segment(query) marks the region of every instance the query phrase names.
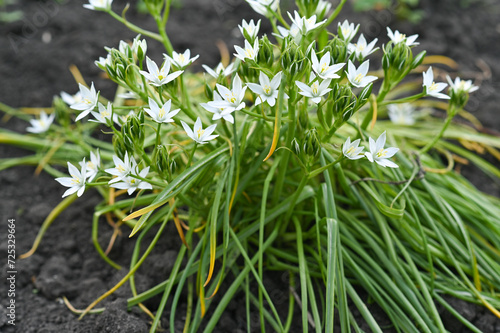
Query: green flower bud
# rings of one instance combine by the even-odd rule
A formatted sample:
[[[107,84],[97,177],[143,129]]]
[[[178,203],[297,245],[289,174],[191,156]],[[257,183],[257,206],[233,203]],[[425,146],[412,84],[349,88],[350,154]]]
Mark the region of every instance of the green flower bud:
[[[205,83],[204,88],[205,96],[206,96],[208,100],[212,101],[213,99],[213,90],[211,86],[206,82]]]
[[[306,131],[303,146],[303,152],[313,160],[309,162],[312,162],[318,157],[321,150],[321,146],[317,131],[314,127],[311,129]]]
[[[347,62],[348,54],[347,43],[343,40],[337,37],[333,38],[325,48],[325,53],[329,50],[330,54],[334,61],[334,63],[343,63]]]
[[[155,150],[153,156],[153,161],[152,161],[155,167],[158,172],[162,177],[167,178],[170,173],[170,157],[168,151],[166,147],[162,145],[158,145]]]
[[[274,62],[274,58],[273,47],[272,43],[269,41],[266,35],[264,35],[260,40],[259,52],[257,58],[257,62],[261,65],[271,68]]]
[[[112,140],[115,153],[119,158],[123,160],[125,156],[125,153],[128,151],[124,141],[122,135],[114,135]],[[134,151],[130,149],[129,154],[130,154]]]

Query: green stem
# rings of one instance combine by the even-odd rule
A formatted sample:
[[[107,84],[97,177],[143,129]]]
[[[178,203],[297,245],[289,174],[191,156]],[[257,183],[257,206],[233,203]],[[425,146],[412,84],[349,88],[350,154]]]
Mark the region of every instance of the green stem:
[[[160,41],[162,41],[162,37],[158,34],[152,32],[141,28],[129,22],[123,17],[120,16],[112,11],[107,12],[114,18],[118,21],[125,25],[125,26],[131,30],[140,34],[154,39]]]
[[[189,157],[188,161],[186,165],[186,167],[190,167],[192,160],[198,144],[199,143],[195,142],[193,149]]]
[[[419,154],[424,154],[428,152],[442,137],[450,124],[454,116],[454,112],[448,112],[448,116],[445,123],[441,129],[441,131],[434,137],[435,138],[419,151]]]

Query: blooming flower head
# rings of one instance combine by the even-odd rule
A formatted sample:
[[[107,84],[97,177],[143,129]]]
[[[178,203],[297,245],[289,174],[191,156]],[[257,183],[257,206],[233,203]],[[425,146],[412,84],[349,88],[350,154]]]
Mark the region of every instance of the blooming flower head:
[[[200,55],[197,55],[191,58],[190,55],[190,50],[186,49],[184,53],[178,53],[174,51],[172,53],[172,57],[168,56],[169,55],[164,54],[165,59],[167,59],[173,63],[177,68],[184,68],[193,63],[199,56]]]
[[[349,136],[348,138],[344,144],[342,149],[343,153],[344,156],[352,160],[356,160],[361,158],[365,155],[361,153],[364,149],[364,147],[359,147],[360,139],[355,140],[351,144],[351,140]]]
[[[208,111],[214,114],[212,120],[217,120],[222,118],[227,121],[231,123],[234,123],[234,118],[231,113],[232,113],[232,111],[228,112],[224,106],[221,106],[217,107],[210,104],[210,102],[208,103],[200,103],[200,105]],[[223,102],[222,98],[217,91],[214,91],[214,102]]]
[[[118,180],[120,181],[111,184],[110,187],[121,189],[125,189],[130,196],[136,189],[152,189],[152,185],[145,181],[140,179],[133,176],[138,176],[142,178],[146,178],[150,168],[149,166],[141,170],[139,174],[132,173],[129,175]]]
[[[347,77],[350,83],[354,86],[360,88],[364,87],[378,78],[374,76],[367,76],[369,68],[369,60],[363,62],[357,70],[353,63],[349,59],[348,66]]]
[[[319,16],[320,18],[327,14],[330,10],[332,6],[332,4],[328,1],[323,0],[319,0],[317,6],[315,10],[315,14]]]
[[[238,46],[234,46],[237,53],[233,55],[243,61],[246,59],[254,60],[255,61],[258,54],[259,48],[259,41],[256,39],[253,46],[247,41],[249,40],[245,40],[245,47],[244,49]]]
[[[342,24],[339,21],[338,26],[338,31],[339,37],[345,41],[348,44],[357,33],[359,29],[359,24],[355,26],[353,23],[349,23],[346,19]]]
[[[414,41],[418,38],[418,34],[413,35],[408,37],[404,34],[402,34],[397,30],[393,32],[388,26],[387,28],[388,36],[394,44],[397,44],[404,41],[406,45],[410,47],[418,45],[419,43]]]
[[[375,142],[370,136],[369,141],[370,152],[365,152],[365,156],[369,159],[370,162],[375,162],[380,165],[384,167],[398,168],[398,165],[388,159],[396,154],[399,150],[399,148],[391,147],[384,149],[385,144],[386,140],[386,132],[384,131]]]
[[[276,74],[271,81],[270,81],[268,76],[261,71],[259,75],[259,84],[251,83],[247,83],[247,86],[255,93],[259,95],[256,99],[255,104],[256,106],[266,101],[270,106],[274,106],[279,92],[279,87],[281,80],[282,73],[281,71]],[[285,94],[285,98],[289,97]]]
[[[88,9],[95,10],[97,10],[106,11],[111,10],[111,5],[113,1],[114,0],[89,0],[89,4],[85,4],[82,6]]]
[[[434,77],[432,67],[428,67],[430,68],[426,71],[428,72],[423,72],[423,84],[424,90],[427,95],[442,99],[450,99],[450,96],[449,96],[440,92],[446,88],[447,84],[445,83],[435,83],[434,81]]]
[[[93,111],[96,106],[98,101],[99,93],[95,89],[93,82],[92,83],[90,89],[79,83],[79,87],[81,96],[81,101],[77,103],[70,106],[72,110],[73,109],[81,111],[81,112],[74,121],[78,121],[87,115],[92,111]]]
[[[388,115],[390,119],[394,124],[403,125],[408,125],[410,126],[414,124],[416,120],[415,121],[414,107],[409,103],[402,103],[400,104],[389,104],[387,107],[388,111]]]
[[[272,13],[269,13],[268,8],[272,11],[276,11],[278,8],[279,4],[279,0],[246,0],[249,5],[250,3],[250,5],[254,11],[264,16],[268,17],[272,17]]]
[[[113,113],[111,101],[110,103],[109,101],[106,107],[101,103],[98,103],[98,112],[91,111],[92,115],[94,116],[96,120],[90,120],[88,121],[102,123],[108,125],[110,125],[110,121],[113,114],[113,121],[118,124],[118,117],[117,115]]]
[[[314,50],[312,50],[311,54],[312,68],[320,78],[325,79],[333,79],[341,77],[335,73],[340,70],[346,63],[332,64],[330,67],[330,60],[331,60],[329,51],[324,54],[319,61],[316,54]]]
[[[299,44],[302,38],[302,35],[300,30],[297,25],[296,26],[293,22],[289,29],[287,29],[281,26],[278,26],[277,28],[280,34],[281,35],[273,34],[277,37],[281,38],[285,38],[289,36],[293,37],[294,40],[296,44]]]
[[[42,110],[40,113],[40,117],[37,121],[37,119],[33,119],[29,120],[31,125],[31,126],[27,127],[26,131],[33,133],[43,133],[47,131],[52,123],[55,117],[55,113],[53,113],[49,116]]]
[[[140,35],[139,35],[134,38],[134,39],[131,47],[132,51],[135,55],[139,55],[139,53],[142,53],[142,60],[146,54],[147,50],[147,43],[146,39],[140,40]]]
[[[235,69],[234,67],[234,63],[229,64],[225,69],[223,65],[224,64],[220,63],[219,63],[215,69],[212,69],[206,65],[202,65],[202,66],[206,71],[209,74],[216,79],[218,79],[220,75],[221,75],[225,77],[233,73]]]
[[[224,112],[229,113],[239,110],[245,107],[245,103],[241,101],[244,99],[245,92],[247,87],[242,87],[242,81],[237,73],[233,80],[232,86],[232,90],[230,90],[226,87],[219,84],[215,84],[219,93],[222,98],[222,101],[214,101],[207,103],[211,106],[219,108],[225,108]]]
[[[358,42],[353,44],[348,44],[348,50],[351,54],[355,54],[355,57],[361,61],[362,61],[369,55],[379,49],[374,47],[378,39],[376,38],[371,42],[368,44],[363,34],[360,34],[359,39],[358,37]]]
[[[95,155],[94,152],[90,152],[90,161],[86,161],[86,177],[88,182],[92,182],[92,181],[98,173],[100,165],[100,155],[98,151]],[[85,163],[85,160],[81,161],[83,162],[79,162],[81,168],[83,168]]]
[[[112,64],[112,58],[111,54],[107,53],[109,54],[105,57],[107,58],[102,57],[98,57],[100,58],[94,62],[97,67],[104,71],[107,71],[107,67],[110,67]]]
[[[193,131],[183,120],[181,123],[187,135],[197,143],[200,144],[204,144],[211,140],[215,139],[219,135],[211,135],[215,129],[217,125],[215,124],[211,125],[204,130],[203,131],[201,119],[198,117],[194,125]]]
[[[167,123],[174,122],[173,117],[181,110],[179,109],[171,110],[171,100],[169,100],[162,105],[161,107],[157,104],[155,100],[149,97],[149,109],[145,108],[144,110],[155,122],[160,123]]]
[[[252,41],[256,38],[259,32],[260,28],[261,20],[259,19],[256,25],[253,20],[253,19],[248,22],[248,23],[244,20],[242,20],[242,25],[238,25],[240,31],[242,35],[246,38],[245,33],[250,39]]]
[[[170,70],[170,60],[166,59],[160,70],[157,65],[157,64],[148,57],[146,57],[146,63],[149,73],[145,71],[139,71],[147,80],[149,80],[152,85],[159,87],[166,84],[170,82],[179,76],[184,72],[182,71],[178,71],[168,74]]]
[[[71,95],[63,91],[61,91],[60,95],[62,100],[68,105],[71,107],[73,105],[79,103],[82,99],[82,95],[80,91],[73,95]]]
[[[469,93],[476,91],[478,88],[477,86],[473,85],[471,80],[467,80],[467,81],[463,80],[458,77],[456,77],[454,82],[447,74],[447,80],[449,84],[450,88],[450,90],[452,90],[456,93],[464,92]]]
[[[300,88],[299,94],[311,98],[312,102],[316,104],[321,101],[321,97],[333,89],[328,88],[329,84],[330,86],[331,79],[325,79],[320,85],[319,80],[313,81],[315,77],[313,73],[311,73],[310,83],[312,81],[314,82],[310,86],[304,83],[299,81],[295,81],[296,85]]]
[[[70,189],[66,190],[62,196],[63,198],[77,192],[77,196],[80,197],[83,193],[85,189],[86,179],[87,178],[86,173],[86,164],[84,159],[82,163],[80,172],[74,165],[67,161],[68,169],[69,173],[71,177],[61,177],[54,179],[62,185]]]
[[[301,17],[296,10],[295,12],[294,10],[294,14],[293,18],[292,16],[288,11],[288,15],[293,24],[295,24],[303,35],[305,35],[310,31],[317,28],[326,22],[326,20],[316,23],[317,18],[315,14],[309,18]]]
[[[117,177],[110,180],[109,183],[110,184],[117,182],[121,180],[127,176],[137,168],[137,163],[132,155],[129,159],[128,152],[126,152],[123,161],[118,157],[114,155],[113,160],[116,167],[107,169],[104,171]]]

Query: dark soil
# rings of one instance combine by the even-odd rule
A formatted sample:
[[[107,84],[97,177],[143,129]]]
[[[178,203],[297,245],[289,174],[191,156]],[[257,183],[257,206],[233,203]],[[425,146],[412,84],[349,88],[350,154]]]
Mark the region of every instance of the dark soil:
[[[89,190],[77,203],[57,218],[44,238],[36,254],[25,260],[16,260],[16,327],[7,324],[7,266],[5,257],[0,265],[0,332],[11,332],[148,332],[150,319],[136,307],[127,313],[125,300],[132,295],[127,284],[100,305],[107,308],[102,315],[88,315],[81,321],[62,303],[60,297],[66,296],[75,308],[82,309],[115,284],[126,273],[113,269],[100,258],[91,242],[91,225],[93,208],[99,201],[98,195]],[[83,0],[62,2],[19,0],[17,6],[24,11],[24,20],[0,26],[0,101],[14,107],[29,106],[50,106],[53,96],[63,91],[75,94],[77,86],[68,70],[69,65],[76,64],[89,84],[92,80],[104,96],[112,97],[116,89],[114,83],[105,80],[92,61],[105,54],[103,46],[117,46],[120,39],[132,39],[136,35],[102,13],[96,13],[82,8]],[[500,7],[495,0],[474,1],[469,7],[461,8],[456,0],[421,0],[421,6],[427,16],[416,26],[396,21],[390,10],[362,14],[348,13],[350,20],[362,23],[362,31],[369,40],[376,37],[386,42],[385,28],[387,24],[408,34],[418,33],[421,47],[431,54],[443,54],[455,59],[459,63],[458,76],[474,79],[482,88],[472,95],[468,108],[491,131],[500,131],[499,105],[500,45]],[[182,8],[173,11],[168,27],[175,49],[191,48],[192,53],[201,55],[194,69],[199,69],[202,63],[214,66],[219,62],[219,51],[215,45],[216,40],[224,40],[232,54],[234,44],[243,44],[235,29],[242,19],[258,18],[243,1],[227,0],[184,0]],[[43,220],[60,201],[63,190],[48,174],[34,175],[34,167],[18,167],[0,172],[0,198],[1,224],[0,253],[7,253],[6,231],[8,219],[16,219],[16,252],[18,256],[29,250]],[[145,290],[162,281],[168,276],[180,245],[174,226],[169,225],[163,239],[136,275],[138,290]],[[483,308],[451,299],[451,304],[485,333],[500,332],[500,321]],[[217,332],[245,332],[244,298],[235,298],[218,324]],[[270,275],[265,282],[281,309],[288,303],[286,276]],[[128,268],[133,242],[124,236],[119,237],[110,255],[117,262]],[[500,186],[471,168],[462,170],[476,186],[500,197]],[[26,123],[5,117],[1,126],[24,133]],[[0,157],[25,156],[27,151],[0,145]],[[107,245],[113,230],[102,220],[99,240],[103,248]],[[452,317],[444,315],[448,330],[455,333],[468,332]],[[161,45],[148,40],[148,55],[157,61],[161,59]],[[130,20],[153,30],[153,23],[131,9]],[[176,328],[181,332],[186,304],[180,304]],[[154,298],[145,305],[155,310],[160,300]],[[123,8],[125,1],[116,0],[112,7],[116,10]],[[255,323],[251,326],[258,332],[258,316],[254,313]],[[168,328],[168,310],[161,325]],[[385,323],[383,314],[375,312],[376,318]],[[301,326],[297,325],[292,331],[301,331]]]

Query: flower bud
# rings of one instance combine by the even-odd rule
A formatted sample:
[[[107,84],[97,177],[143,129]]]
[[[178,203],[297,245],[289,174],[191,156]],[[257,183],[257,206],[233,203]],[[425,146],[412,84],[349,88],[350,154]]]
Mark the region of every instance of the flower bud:
[[[170,157],[167,148],[163,145],[158,145],[155,150],[153,156],[153,161],[152,161],[155,167],[158,172],[162,177],[167,178],[170,173]]]
[[[69,110],[66,104],[61,98],[57,97],[56,96],[53,100],[53,107],[56,115],[55,117],[60,125],[63,127],[65,127],[69,126],[70,122],[70,117]]]
[[[268,39],[266,35],[264,35],[260,40],[259,52],[257,57],[257,61],[259,64],[269,68],[271,68],[273,64],[274,60],[273,46],[269,40]]]
[[[317,131],[314,127],[311,129],[306,131],[303,146],[303,150],[305,154],[314,160],[318,157],[321,150],[321,146]]]
[[[211,86],[206,82],[205,83],[204,88],[205,95],[208,100],[211,101],[213,100],[213,90]]]
[[[125,153],[128,151],[123,139],[123,135],[114,135],[112,140],[115,153],[119,158],[123,160],[125,156]],[[130,149],[129,154],[130,154],[134,151]]]
[[[291,146],[297,156],[300,156],[302,151],[301,150],[300,144],[298,142],[297,138],[294,138],[291,143]]]
[[[123,141],[128,152],[133,152],[134,150],[141,151],[143,146],[145,137],[144,128],[144,112],[141,110],[138,115],[131,116],[128,118],[126,123],[122,126],[122,131]]]
[[[299,108],[298,117],[298,135],[301,135],[308,129],[309,125],[309,114],[307,110],[303,108]]]
[[[325,53],[329,50],[330,54],[334,61],[334,63],[343,63],[347,62],[348,52],[347,43],[343,40],[337,37],[333,38],[325,48]]]

